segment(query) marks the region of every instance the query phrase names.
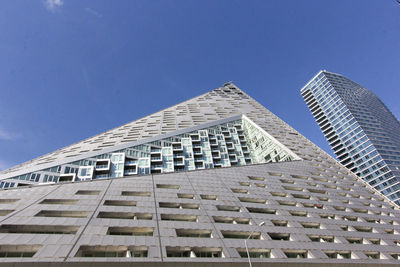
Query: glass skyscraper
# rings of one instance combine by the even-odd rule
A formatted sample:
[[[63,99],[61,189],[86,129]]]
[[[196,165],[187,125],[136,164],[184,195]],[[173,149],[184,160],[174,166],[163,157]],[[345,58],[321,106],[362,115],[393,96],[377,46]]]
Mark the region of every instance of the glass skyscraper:
[[[400,123],[379,98],[369,90],[341,75],[322,70],[301,89],[301,94],[340,162],[372,186],[400,206]]]

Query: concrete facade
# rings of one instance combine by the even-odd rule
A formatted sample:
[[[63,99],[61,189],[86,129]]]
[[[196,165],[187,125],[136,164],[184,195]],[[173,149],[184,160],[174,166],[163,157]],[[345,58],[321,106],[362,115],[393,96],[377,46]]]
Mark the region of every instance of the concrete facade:
[[[21,265],[34,263],[44,266],[94,266],[204,266],[248,266],[245,244],[246,239],[253,266],[355,266],[398,265],[400,256],[400,211],[394,204],[347,169],[275,116],[232,84],[226,85],[196,98],[175,106],[175,108],[190,107],[188,116],[194,120],[211,121],[236,115],[245,115],[296,156],[293,160],[233,167],[201,169],[190,171],[133,176],[18,187],[0,191],[0,262]],[[41,159],[37,159],[24,165],[31,170],[42,168],[35,165]],[[21,166],[3,173],[23,172],[25,167]],[[146,121],[159,118],[153,114],[138,121]],[[158,130],[166,126],[160,122]],[[88,156],[83,151],[81,158]],[[165,114],[165,110],[155,114]]]

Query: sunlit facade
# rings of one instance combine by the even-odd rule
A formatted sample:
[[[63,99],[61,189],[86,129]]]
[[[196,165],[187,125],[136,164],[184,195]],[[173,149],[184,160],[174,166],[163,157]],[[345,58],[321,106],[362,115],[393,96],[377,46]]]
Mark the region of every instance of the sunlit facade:
[[[390,201],[234,85],[229,83],[219,88],[174,106],[19,165],[0,173],[0,178],[14,186],[0,190],[0,263],[21,266],[129,266],[227,266],[248,267],[250,262],[255,266],[361,266],[397,266],[400,258],[400,210]]]

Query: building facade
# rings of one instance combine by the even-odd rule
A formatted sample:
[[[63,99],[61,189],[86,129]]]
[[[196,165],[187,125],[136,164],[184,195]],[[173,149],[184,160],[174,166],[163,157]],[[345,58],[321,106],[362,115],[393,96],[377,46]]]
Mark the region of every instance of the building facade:
[[[314,78],[301,89],[301,93],[317,122],[340,162],[377,190],[400,206],[400,123],[377,96],[367,89],[341,75],[321,70]]]
[[[0,191],[0,263],[45,266],[205,266],[249,266],[249,260],[255,266],[356,266],[397,266],[400,258],[400,211],[394,204],[235,86],[230,83],[200,96],[4,171],[0,176],[9,186]]]

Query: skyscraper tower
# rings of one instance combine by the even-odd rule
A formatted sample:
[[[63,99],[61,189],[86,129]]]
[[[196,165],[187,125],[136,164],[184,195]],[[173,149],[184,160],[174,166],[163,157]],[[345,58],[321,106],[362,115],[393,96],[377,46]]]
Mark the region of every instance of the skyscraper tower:
[[[265,108],[234,85],[229,83],[219,88],[171,107],[9,169],[1,173],[3,188],[0,192],[0,264],[7,263],[11,266],[106,266],[225,266],[248,267],[250,262],[255,266],[360,266],[397,266],[400,258],[400,211],[398,207]]]
[[[324,70],[319,73],[301,89],[301,94],[340,162],[372,186],[400,206],[400,123],[379,98],[369,90],[339,74],[332,73]]]

